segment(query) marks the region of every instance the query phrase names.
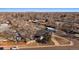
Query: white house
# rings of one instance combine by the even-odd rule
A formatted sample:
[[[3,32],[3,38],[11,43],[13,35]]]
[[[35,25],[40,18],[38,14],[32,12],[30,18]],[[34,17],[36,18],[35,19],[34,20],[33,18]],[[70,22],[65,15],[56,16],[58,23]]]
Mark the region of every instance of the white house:
[[[0,24],[0,32],[3,32],[9,30],[10,25],[9,27],[9,25],[4,23],[5,24]]]

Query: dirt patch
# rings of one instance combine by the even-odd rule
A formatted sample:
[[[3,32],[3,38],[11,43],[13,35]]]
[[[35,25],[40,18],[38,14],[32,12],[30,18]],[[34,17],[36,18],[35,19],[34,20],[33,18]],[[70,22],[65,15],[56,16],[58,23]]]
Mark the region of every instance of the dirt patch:
[[[55,37],[55,40],[59,42],[58,43],[62,45],[63,44],[70,44],[70,41],[66,39],[59,37]]]

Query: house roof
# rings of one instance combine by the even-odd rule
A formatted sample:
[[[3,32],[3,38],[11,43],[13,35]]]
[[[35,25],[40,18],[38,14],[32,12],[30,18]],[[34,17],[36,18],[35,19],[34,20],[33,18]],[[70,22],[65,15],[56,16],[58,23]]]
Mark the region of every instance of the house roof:
[[[36,32],[38,33],[34,34],[37,36],[41,36],[47,33],[52,32],[54,31],[48,30],[40,30]]]

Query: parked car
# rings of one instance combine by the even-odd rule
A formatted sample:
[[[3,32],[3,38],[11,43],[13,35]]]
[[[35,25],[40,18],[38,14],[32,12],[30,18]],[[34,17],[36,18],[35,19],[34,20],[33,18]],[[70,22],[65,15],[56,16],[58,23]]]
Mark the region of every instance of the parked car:
[[[18,48],[14,47],[11,47],[10,50],[16,50]]]
[[[0,50],[4,50],[4,47],[0,47]]]

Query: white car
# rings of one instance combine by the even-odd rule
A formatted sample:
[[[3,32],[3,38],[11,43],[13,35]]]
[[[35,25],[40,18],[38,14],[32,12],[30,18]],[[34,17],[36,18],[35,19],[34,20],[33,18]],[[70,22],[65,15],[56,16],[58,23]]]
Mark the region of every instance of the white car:
[[[17,50],[17,48],[15,47],[11,47],[10,50]]]

